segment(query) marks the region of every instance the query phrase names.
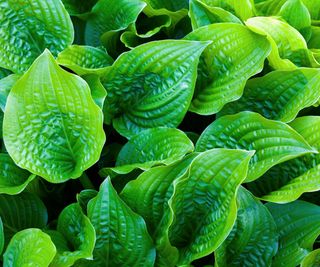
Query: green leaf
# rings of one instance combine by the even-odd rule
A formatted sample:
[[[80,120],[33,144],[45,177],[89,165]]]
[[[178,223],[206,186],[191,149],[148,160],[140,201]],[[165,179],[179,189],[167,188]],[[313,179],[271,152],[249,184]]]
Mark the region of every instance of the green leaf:
[[[281,8],[288,0],[260,0],[259,3],[256,3],[255,6],[257,10],[259,15],[268,16],[276,15],[280,12]],[[254,1],[257,2],[256,0]]]
[[[320,188],[319,182],[320,170],[320,158],[319,154],[310,154],[283,163],[272,168],[259,179],[253,183],[248,184],[249,189],[262,199],[268,201],[280,203],[284,203],[293,201],[299,198],[304,193],[318,191]],[[320,117],[311,116],[297,118],[290,124],[311,146],[319,151],[320,149],[319,135],[320,129]]]
[[[89,74],[82,77],[88,84],[90,88],[92,97],[95,103],[102,109],[103,109],[104,102],[107,95],[107,93],[105,89],[101,83],[100,78],[98,75],[94,74]]]
[[[87,189],[83,190],[79,193],[76,195],[77,201],[80,206],[81,207],[84,214],[86,214],[87,210],[87,205],[90,200],[96,196],[98,192],[96,190],[90,189]]]
[[[112,168],[105,168],[100,171],[101,176],[107,176],[110,172],[115,172],[119,174],[126,174],[137,168],[144,170],[150,169],[152,166],[161,164],[168,165],[181,159],[184,155],[193,151],[194,147],[190,139],[181,131],[177,129],[160,127],[146,130],[136,135],[129,140],[127,144],[123,146],[117,158],[116,167]]]
[[[182,9],[188,9],[188,0],[174,1],[176,0],[146,0],[147,3],[155,9],[166,9],[172,11],[178,11]]]
[[[253,266],[260,267],[271,266],[272,258],[276,254],[278,246],[278,239],[276,226],[272,216],[268,210],[260,201],[256,200],[250,192],[241,187],[240,188],[237,198],[238,208],[237,219],[234,228],[228,237],[216,251],[215,253],[216,267],[239,267]]]
[[[307,154],[317,152],[309,146],[303,137],[286,124],[278,121],[269,120],[256,113],[250,112],[241,112],[234,115],[229,115],[221,117],[208,126],[199,139],[196,145],[196,151],[204,151],[209,149],[222,147],[234,149],[238,148],[257,151],[250,162],[250,167],[247,175],[246,182],[252,181],[258,178],[273,166],[285,161]]]
[[[4,240],[5,242],[4,237],[3,225],[1,217],[0,218],[0,254],[1,256],[4,246]]]
[[[109,33],[116,32],[126,29],[130,24],[135,22],[138,16],[147,4],[141,0],[100,0],[92,9],[92,11],[87,21],[85,32],[85,41],[87,45],[96,46],[103,45],[108,42],[110,35]]]
[[[320,266],[320,249],[316,249],[308,254],[302,261],[300,266],[303,267],[316,267]]]
[[[308,9],[310,13],[311,17],[311,19],[315,21],[320,20],[320,2],[316,0],[303,0],[304,3]]]
[[[197,73],[197,66],[200,55],[209,42],[196,42],[181,40],[166,40],[152,42],[139,46],[128,52],[121,55],[109,69],[102,80],[102,84],[106,89],[108,93],[104,108],[105,122],[109,124],[113,117],[113,125],[120,134],[129,138],[145,129],[161,126],[174,127],[180,124],[190,104],[194,89]]]
[[[187,35],[186,39],[191,40],[213,41],[203,53],[203,59],[199,65],[200,72],[194,97],[189,110],[202,115],[207,115],[217,113],[226,103],[237,100],[241,97],[246,82],[249,78],[262,70],[264,61],[270,51],[270,45],[266,38],[251,31],[246,27],[239,24],[221,23],[202,27]],[[233,37],[230,38],[231,31]]]
[[[288,122],[294,119],[300,110],[313,105],[319,100],[320,94],[320,72],[318,69],[304,68],[300,68],[293,70],[273,71],[262,77],[249,80],[246,85],[243,96],[236,102],[227,104],[218,115],[233,114],[244,110],[257,112],[269,119],[280,120],[284,122]]]
[[[212,7],[208,6],[199,0],[190,0],[189,16],[191,20],[193,30],[194,30],[203,26],[210,25],[210,24],[228,22],[233,23],[237,23],[241,24],[241,20],[240,20],[235,16],[231,13],[221,8],[217,7]]]
[[[277,253],[273,260],[272,266],[275,267],[282,266],[291,267],[295,267],[300,264],[303,259],[308,253],[312,251],[312,247],[315,240],[320,235],[320,207],[310,203],[302,201],[296,201],[288,204],[277,204],[269,203],[266,205],[273,217],[277,226],[279,237],[279,248]]]
[[[79,204],[75,203],[68,206],[63,210],[59,216],[58,221],[57,229],[62,235],[66,239],[66,244],[70,244],[68,250],[63,246],[59,245],[61,241],[58,242],[57,249],[57,253],[50,266],[59,267],[66,267],[71,266],[79,259],[92,259],[92,255],[95,244],[95,231],[92,225],[87,217],[83,214]]]
[[[17,194],[23,191],[25,188],[36,176],[31,174],[27,171],[18,167],[15,164],[8,154],[4,153],[0,153],[0,194],[4,193],[7,194],[14,195],[12,194]]]
[[[33,228],[21,231],[14,235],[7,248],[4,254],[3,261],[4,266],[17,267],[25,266],[44,267],[48,267],[50,263],[54,257],[56,253],[56,249],[49,236],[43,232],[39,229],[31,229]]]
[[[4,233],[5,239],[5,244],[8,244],[9,241],[14,234],[24,229],[29,228],[43,228],[46,226],[48,218],[47,210],[42,201],[34,194],[24,192],[14,196],[4,194],[0,194],[0,216],[2,220],[3,224]]]
[[[234,0],[233,2],[234,8],[236,15],[244,21],[254,16],[255,16],[256,12],[255,7],[254,0]]]
[[[73,26],[70,17],[60,0],[47,0],[49,1],[35,0],[31,1],[27,0],[21,0],[18,5],[15,0],[1,0],[0,5],[1,15],[0,20],[1,37],[0,42],[0,66],[4,68],[9,69],[17,73],[22,73],[27,70],[34,60],[47,48],[56,56],[61,51],[73,42]]]
[[[169,236],[171,244],[179,249],[180,257],[178,265],[188,265],[194,260],[208,255],[217,249],[229,234],[235,222],[237,214],[236,197],[236,193],[240,185],[246,177],[249,161],[253,154],[252,152],[242,150],[214,149],[202,153],[194,159],[189,168],[187,178],[182,177],[174,183],[174,193],[169,202],[171,217],[172,219],[168,221],[169,231]]]
[[[307,41],[310,37],[311,33],[311,17],[309,12],[307,8],[304,4],[302,0],[289,0],[281,7],[279,15],[284,19],[293,27],[299,31],[305,38]]]
[[[97,48],[89,46],[72,45],[67,48],[60,53],[57,58],[57,63],[70,69],[79,75],[92,74],[99,74],[104,73],[105,67],[109,66],[113,64],[113,60],[104,50]]]
[[[4,111],[8,95],[10,92],[10,91],[14,85],[19,79],[21,76],[16,74],[12,74],[0,80],[0,107],[4,113]]]
[[[71,16],[77,16],[84,19],[87,18],[90,13],[92,8],[98,1],[99,0],[86,0],[82,1],[76,0],[62,0],[63,3],[66,9]]]
[[[153,266],[155,257],[155,250],[143,219],[132,211],[119,197],[112,186],[109,177],[102,183],[98,195],[89,202],[88,207],[88,216],[96,231],[96,242],[94,252],[94,258],[92,262],[87,263],[94,266],[142,266],[149,267]]]
[[[285,22],[275,18],[271,17],[255,17],[247,20],[246,25],[253,30],[266,34],[272,44],[272,51],[268,59],[271,66],[276,69],[293,69],[294,67],[292,63],[300,67],[313,67],[317,65],[314,59],[308,49],[306,42],[301,34],[294,28]]]
[[[308,47],[311,49],[319,49],[320,47],[320,40],[319,42],[320,34],[320,27],[314,26],[311,27],[312,32],[311,37],[308,42]]]
[[[0,67],[0,78],[2,79],[11,74],[11,71]]]
[[[18,166],[42,177],[51,182],[57,183],[65,181],[71,178],[78,178],[84,170],[88,168],[98,160],[105,141],[105,135],[103,131],[103,116],[101,111],[91,98],[89,87],[81,78],[65,71],[58,66],[50,52],[46,50],[32,65],[29,69],[14,86],[10,92],[8,98],[3,121],[4,141],[9,154]]]
[[[152,236],[156,233],[167,207],[167,202],[170,198],[173,192],[173,182],[180,177],[186,175],[188,167],[194,159],[199,153],[193,153],[188,155],[181,160],[167,166],[161,166],[152,168],[142,173],[138,178],[127,183],[120,196],[130,207],[135,212],[142,216],[146,222],[149,232]]]

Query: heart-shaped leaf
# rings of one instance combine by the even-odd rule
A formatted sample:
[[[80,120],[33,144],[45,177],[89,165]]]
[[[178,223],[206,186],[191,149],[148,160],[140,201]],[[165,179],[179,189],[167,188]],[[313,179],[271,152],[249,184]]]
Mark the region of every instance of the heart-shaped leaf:
[[[246,85],[243,96],[236,102],[227,104],[219,114],[219,115],[233,114],[242,111],[248,110],[260,113],[260,114],[269,119],[280,120],[284,122],[288,122],[294,119],[300,110],[313,105],[318,102],[320,95],[320,70],[308,68],[299,68],[295,70],[273,71],[262,77],[249,80]]]
[[[152,241],[147,231],[144,220],[136,214],[121,200],[112,186],[109,177],[102,183],[98,195],[89,202],[88,207],[88,216],[96,231],[96,242],[93,254],[93,260],[87,263],[92,266],[138,266],[153,267],[155,256],[155,250],[153,246]],[[105,255],[111,255],[107,258]]]
[[[59,67],[50,53],[46,50],[32,65],[29,69],[14,86],[8,96],[3,122],[4,140],[7,151],[17,165],[52,182],[57,183],[65,181],[71,178],[78,178],[83,172],[97,161],[105,141],[105,135],[103,131],[103,115],[98,106],[93,102],[88,85],[79,77],[65,71]]]
[[[118,174],[126,174],[137,168],[144,170],[150,169],[152,166],[161,164],[168,165],[181,159],[186,154],[192,152],[194,148],[193,144],[186,134],[177,129],[160,127],[146,130],[132,137],[127,144],[123,146],[117,158],[116,167],[112,168],[105,168],[100,171],[100,176],[106,176],[114,172]]]
[[[275,166],[272,168],[259,179],[252,183],[247,184],[249,189],[263,200],[280,203],[284,203],[293,201],[299,198],[304,192],[313,192],[320,189],[319,181],[320,171],[320,158],[319,154],[309,154],[311,155],[302,156]],[[310,145],[319,151],[320,149],[319,135],[320,129],[320,117],[316,116],[299,117],[290,124],[297,132],[301,134]]]
[[[259,201],[254,198],[250,192],[241,187],[240,188],[237,197],[238,208],[237,219],[233,229],[227,238],[215,252],[216,267],[246,267],[253,266],[260,267],[271,266],[272,258],[276,254],[278,246],[278,239],[276,226],[272,216],[266,207]]]
[[[308,253],[312,251],[313,243],[320,233],[320,207],[310,203],[302,201],[297,201],[287,204],[278,204],[268,203],[267,207],[271,213],[277,226],[279,237],[279,246],[278,251],[272,262],[272,266],[277,267],[284,266],[291,267],[295,267],[300,264],[303,259]]]
[[[0,42],[0,66],[11,70],[17,73],[22,73],[27,70],[34,60],[47,48],[55,55],[73,42],[73,26],[70,17],[60,0],[49,0],[45,1],[39,0],[21,0],[18,5],[15,0],[6,0],[0,2],[1,15],[0,20],[1,37]]]
[[[79,205],[75,203],[68,206],[63,210],[59,216],[57,228],[58,232],[62,234],[59,239],[58,243],[56,244],[57,250],[57,254],[53,260],[51,265],[55,267],[67,267],[71,266],[79,259],[92,259],[92,255],[95,244],[95,231],[92,225],[87,217],[83,214],[81,209]],[[62,247],[60,243],[70,245],[66,248],[64,244]],[[57,239],[57,235],[55,233],[55,237],[53,240]],[[63,240],[61,243],[61,239],[65,239],[65,243]]]
[[[237,100],[241,97],[246,82],[249,78],[262,70],[264,61],[270,52],[271,48],[269,43],[265,36],[260,35],[253,32],[243,25],[232,23],[219,23],[199,28],[185,37],[189,40],[208,41],[213,41],[203,53],[203,59],[199,64],[199,77],[197,81],[195,94],[189,110],[203,115],[207,115],[217,113],[226,103]],[[229,37],[232,33],[232,38]]]
[[[208,126],[199,139],[196,145],[196,151],[204,151],[208,149],[217,148],[221,147],[234,149],[238,148],[257,151],[250,162],[250,167],[247,175],[246,182],[252,181],[258,178],[273,166],[282,162],[310,153],[318,153],[310,147],[303,137],[286,124],[278,121],[269,120],[256,113],[250,112],[241,112],[237,114],[224,116],[218,119]]]
[[[113,64],[113,60],[106,52],[101,49],[89,46],[72,45],[67,48],[60,53],[57,58],[57,62],[61,65],[66,67],[70,69],[79,75],[92,74],[99,74],[104,72],[104,68]]]
[[[21,231],[14,235],[7,248],[4,254],[3,258],[3,262],[4,266],[16,267],[27,266],[44,267],[48,267],[50,263],[54,257],[56,253],[56,249],[53,243],[50,238],[50,236],[43,232],[39,229],[34,229],[32,228]]]
[[[18,167],[15,164],[7,153],[0,153],[0,194],[3,193],[12,195],[13,194],[17,194],[23,191],[25,188],[36,176],[31,174],[27,171]]]
[[[197,74],[197,66],[199,58],[202,52],[209,43],[180,40],[166,40],[162,41],[151,42],[137,47],[130,51],[121,55],[108,70],[102,80],[102,84],[106,89],[108,93],[106,99],[104,108],[105,122],[109,124],[113,118],[113,125],[120,134],[129,138],[143,130],[160,126],[175,127],[180,124],[189,107],[193,93]]]

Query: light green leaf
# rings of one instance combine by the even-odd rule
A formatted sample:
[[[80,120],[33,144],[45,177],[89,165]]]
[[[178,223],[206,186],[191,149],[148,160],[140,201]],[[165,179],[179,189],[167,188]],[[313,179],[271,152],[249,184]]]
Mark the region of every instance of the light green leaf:
[[[221,23],[225,22],[236,23],[242,24],[240,19],[239,19],[231,13],[219,7],[212,7],[208,6],[199,0],[190,0],[189,14],[190,20],[191,18],[192,27],[194,30],[203,26],[209,25],[215,23]]]
[[[48,267],[50,263],[54,257],[56,253],[56,249],[50,238],[50,236],[46,234],[39,229],[34,229],[32,228],[21,231],[14,235],[7,248],[4,254],[3,261],[4,266],[17,267],[27,266],[40,267]]]
[[[259,179],[253,183],[249,183],[248,186],[251,191],[262,199],[268,201],[280,203],[284,203],[293,201],[299,198],[304,193],[318,191],[320,188],[319,182],[320,170],[320,158],[319,154],[312,154],[303,156],[283,163],[273,167]],[[320,149],[320,134],[320,117],[311,116],[297,118],[290,124],[298,133],[302,135],[311,146],[319,151]]]
[[[295,67],[291,64],[293,63],[298,66],[312,67],[317,65],[314,59],[308,49],[306,42],[301,34],[294,28],[285,22],[275,18],[271,17],[255,17],[247,20],[245,24],[253,30],[263,33],[267,35],[272,45],[272,51],[268,59],[271,66],[276,69],[292,69]]]
[[[256,3],[255,6],[257,10],[259,15],[266,16],[270,16],[278,14],[280,12],[281,8],[288,0],[260,0],[259,3]],[[256,0],[254,1],[257,2]]]
[[[0,194],[0,216],[2,220],[3,224],[4,233],[5,239],[5,244],[8,244],[12,236],[16,233],[24,229],[29,228],[45,228],[48,219],[47,210],[42,201],[34,194],[24,192],[14,196],[4,194]]]
[[[196,42],[181,40],[166,40],[152,42],[139,46],[128,52],[121,55],[109,69],[102,80],[102,82],[108,93],[104,108],[105,122],[109,124],[113,117],[113,125],[120,134],[129,138],[145,129],[161,126],[174,127],[180,124],[184,117],[190,104],[194,89],[197,73],[197,66],[200,55],[209,42]]]
[[[193,153],[183,158],[183,159],[168,166],[161,166],[152,168],[149,170],[144,172],[136,179],[126,184],[126,185],[121,194],[122,199],[136,212],[143,217],[146,222],[149,232],[155,241],[157,249],[156,266],[174,267],[178,260],[178,251],[169,245],[168,235],[166,234],[165,241],[163,241],[162,236],[158,236],[158,232],[160,231],[162,226],[161,222],[164,220],[168,207],[167,203],[173,192],[173,182],[183,176],[187,176],[187,169],[198,153]]]
[[[236,15],[244,21],[254,16],[255,16],[256,12],[255,7],[254,0],[234,0],[233,2],[234,8]]]
[[[317,0],[303,0],[304,3],[308,9],[310,13],[311,17],[312,20],[316,21],[320,20],[320,2]]]
[[[14,85],[18,80],[21,76],[16,74],[12,74],[0,80],[0,108],[4,111],[8,95],[10,91]]]
[[[95,103],[102,109],[103,109],[104,102],[107,95],[107,93],[105,89],[101,83],[100,78],[98,75],[94,74],[89,74],[82,77],[88,84],[90,88],[92,97]]]
[[[234,12],[234,0],[202,0],[200,1],[207,5],[211,7],[219,7],[230,12]]]
[[[10,157],[7,153],[0,153],[0,194],[4,194],[2,193],[13,195],[13,194],[17,194],[23,191],[25,188],[36,176],[31,174],[27,171],[16,166],[12,159]]]
[[[245,178],[248,170],[249,161],[253,154],[252,152],[242,150],[214,149],[202,153],[194,159],[189,168],[187,178],[182,177],[174,183],[174,192],[169,202],[171,217],[168,221],[169,231],[169,236],[171,244],[179,249],[180,257],[178,265],[188,265],[194,260],[208,255],[217,249],[229,234],[235,222],[237,214],[236,195],[238,188]]]
[[[249,80],[246,85],[243,96],[237,101],[226,105],[218,115],[234,114],[244,110],[257,112],[269,119],[280,120],[284,122],[288,122],[294,119],[300,110],[313,105],[318,102],[320,95],[320,72],[318,69],[304,68],[300,68],[293,70],[273,71],[262,77]]]
[[[316,267],[320,266],[320,249],[316,249],[308,254],[302,261],[300,266],[303,267]]]
[[[70,247],[66,250],[64,246],[58,245],[62,243],[59,241],[57,245],[57,253],[50,266],[55,267],[66,267],[71,266],[79,259],[92,259],[92,255],[95,244],[95,231],[92,225],[87,217],[83,214],[81,209],[79,205],[75,203],[68,206],[63,210],[59,216],[58,221],[57,229],[62,235],[66,239],[66,244],[70,244]]]
[[[100,175],[105,176],[113,172],[120,174],[126,174],[137,168],[144,170],[150,169],[152,166],[161,164],[168,165],[181,159],[184,155],[193,151],[194,147],[190,139],[181,131],[177,129],[160,127],[146,130],[132,137],[127,144],[123,146],[117,158],[116,167],[112,168],[105,168],[100,171]]]
[[[200,137],[196,145],[196,151],[204,151],[209,149],[222,147],[234,149],[238,148],[257,151],[250,162],[250,167],[247,175],[246,182],[252,181],[258,178],[273,166],[285,161],[307,154],[317,152],[309,146],[303,137],[286,124],[279,121],[269,120],[256,113],[250,112],[241,112],[234,115],[230,115],[224,116],[216,120],[206,128]]]
[[[213,41],[203,53],[203,59],[199,65],[199,76],[194,97],[189,110],[203,115],[207,115],[217,113],[226,103],[237,100],[241,97],[246,82],[249,78],[262,70],[264,61],[271,49],[270,45],[266,38],[251,31],[246,27],[239,24],[221,23],[202,27],[187,35],[186,39],[191,40]],[[232,38],[229,37],[232,32]]]
[[[60,53],[57,58],[57,63],[70,69],[79,75],[92,74],[100,74],[104,72],[104,68],[113,64],[113,60],[106,52],[101,49],[89,46],[72,45],[67,48]]]
[[[34,60],[47,48],[56,56],[61,51],[73,42],[73,28],[71,20],[68,14],[60,0],[35,0],[31,1],[27,0],[21,0],[18,5],[16,0],[0,0],[0,7],[1,12],[0,23],[1,34],[0,43],[0,66],[4,68],[9,69],[17,73],[22,73],[27,70]]]
[[[94,253],[94,258],[92,262],[88,263],[92,266],[134,266],[153,267],[155,256],[155,250],[143,219],[132,211],[119,197],[112,186],[109,177],[102,183],[98,195],[89,202],[88,207],[88,216],[95,229],[97,236]]]
[[[0,218],[0,254],[1,256],[4,246],[4,240],[5,242],[4,237],[3,225],[1,217]]]
[[[215,252],[216,267],[239,267],[237,266],[246,267],[252,266],[261,267],[271,266],[272,258],[276,254],[278,246],[278,239],[276,226],[272,216],[268,210],[260,201],[256,200],[250,192],[241,187],[240,187],[237,198],[238,208],[237,219],[233,229],[229,236]]]
[[[306,6],[304,5],[302,0],[289,0],[284,3],[285,4],[281,7],[279,15],[284,19],[293,27],[299,31],[305,38],[307,40],[310,38],[311,34],[311,17],[309,12]]]
[[[147,4],[141,0],[100,0],[92,9],[92,11],[87,21],[85,32],[85,41],[87,45],[96,46],[103,45],[107,43],[110,37],[110,33],[114,33],[127,28],[130,24],[135,22],[138,16]]]
[[[4,141],[9,154],[17,165],[52,182],[57,183],[65,181],[71,178],[78,178],[83,172],[97,161],[105,141],[105,135],[103,131],[103,115],[98,106],[93,102],[88,85],[79,77],[65,71],[59,67],[50,53],[46,50],[32,65],[11,90],[7,100],[3,124]]]
[[[279,248],[277,253],[273,260],[272,267],[278,267],[282,266],[291,267],[295,267],[300,264],[303,259],[308,253],[312,251],[312,247],[315,240],[320,235],[320,207],[310,203],[302,201],[296,201],[288,204],[277,204],[269,203],[266,205],[273,217],[277,226],[279,237]]]
[[[311,49],[319,49],[320,47],[320,27],[316,26],[312,26],[311,28],[312,32],[311,37],[308,42],[308,47]]]

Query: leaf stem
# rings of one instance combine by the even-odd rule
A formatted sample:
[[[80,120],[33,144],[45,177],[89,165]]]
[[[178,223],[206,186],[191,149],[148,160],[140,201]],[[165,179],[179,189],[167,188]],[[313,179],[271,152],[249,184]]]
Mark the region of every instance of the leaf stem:
[[[84,189],[95,189],[95,187],[94,186],[85,172],[83,172],[81,176],[79,178],[80,182],[82,185]]]

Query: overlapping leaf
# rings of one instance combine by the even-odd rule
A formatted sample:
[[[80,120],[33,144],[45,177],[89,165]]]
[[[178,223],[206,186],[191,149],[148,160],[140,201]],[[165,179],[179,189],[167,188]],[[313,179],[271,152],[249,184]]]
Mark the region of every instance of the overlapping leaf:
[[[110,168],[105,168],[100,171],[101,176],[106,176],[113,172],[120,174],[126,174],[137,168],[144,170],[150,169],[152,166],[161,164],[168,165],[181,159],[184,155],[193,151],[194,147],[191,141],[184,133],[177,129],[161,127],[147,130],[144,131],[130,139],[128,143],[124,146],[122,148],[117,158],[116,167]]]
[[[169,231],[169,237],[171,244],[179,249],[180,253],[179,265],[185,265],[190,264],[193,260],[198,259],[209,254],[218,248],[229,234],[235,222],[237,210],[236,203],[236,193],[238,188],[245,178],[247,173],[249,160],[254,153],[242,150],[214,149],[200,154],[192,162],[186,178],[183,177],[175,182],[174,187],[174,193],[169,202],[171,217],[168,221]]]
[[[281,122],[266,119],[257,113],[249,112],[241,112],[234,115],[228,115],[222,117],[210,124],[200,137],[196,145],[196,151],[204,151],[208,149],[223,147],[226,148],[238,148],[257,151],[250,162],[250,167],[247,175],[246,182],[252,181],[258,178],[273,166],[280,163],[306,154],[317,153],[304,139],[303,137],[287,125]]]
[[[102,183],[98,195],[89,202],[88,207],[88,216],[96,231],[96,242],[93,254],[93,261],[86,262],[92,266],[136,266],[153,267],[155,256],[155,250],[143,219],[132,211],[119,197],[112,186],[109,177]]]
[[[7,153],[0,153],[0,194],[3,193],[12,195],[13,194],[17,194],[21,192],[36,176],[23,169],[22,169],[15,165],[15,164]]]
[[[58,55],[57,59],[57,63],[70,69],[79,75],[91,74],[95,74],[103,73],[105,67],[113,64],[113,60],[104,50],[93,47],[87,46],[72,45],[67,48]]]
[[[21,76],[16,74],[12,74],[0,80],[0,107],[4,113],[4,111],[8,95],[10,92],[10,91],[14,85],[18,80],[20,77]]]
[[[305,257],[301,263],[301,267],[316,267],[320,265],[320,249],[317,249],[311,252]]]
[[[102,44],[106,44],[112,35],[119,31],[127,28],[130,24],[135,22],[138,16],[147,4],[141,0],[99,0],[96,4],[92,9],[91,13],[87,21],[85,32],[85,41],[87,45],[98,46]]]
[[[248,110],[260,113],[266,118],[288,122],[294,119],[300,110],[313,105],[318,102],[320,95],[320,70],[308,68],[297,68],[299,69],[288,71],[273,71],[262,77],[249,80],[246,85],[243,96],[237,101],[233,103],[227,104],[218,115],[234,114],[240,111]]]
[[[57,228],[58,232],[62,235],[56,234],[52,235],[55,237],[53,241],[57,241],[57,244],[55,243],[57,249],[57,253],[51,264],[52,266],[59,267],[59,266],[64,267],[72,266],[77,260],[82,259],[92,259],[92,255],[95,244],[95,231],[92,225],[89,220],[82,212],[81,207],[77,204],[71,204],[64,209],[59,216]],[[59,241],[57,240],[59,237]]]
[[[32,1],[24,0],[19,1],[19,5],[15,0],[0,0],[0,7],[1,12],[0,23],[0,66],[4,68],[9,69],[17,73],[22,73],[27,70],[34,60],[47,48],[55,55],[73,42],[73,27],[69,15],[60,0],[47,0],[49,1],[35,0]]]
[[[33,64],[30,68],[13,87],[8,96],[3,125],[4,133],[4,141],[9,154],[17,165],[45,178],[49,181],[56,183],[79,177],[82,172],[97,161],[105,141],[105,136],[102,126],[102,113],[98,106],[93,102],[88,85],[80,78],[61,69],[55,62],[50,52],[45,51]]]
[[[189,110],[204,115],[217,113],[226,103],[237,100],[241,97],[246,81],[252,76],[262,70],[264,61],[271,49],[268,40],[263,36],[253,32],[243,25],[232,23],[218,23],[202,27],[187,35],[186,39],[190,40],[213,41],[203,53],[203,60],[200,61],[199,68],[199,76],[197,82],[195,94]]]
[[[29,193],[23,193],[13,196],[4,194],[0,194],[0,216],[2,220],[3,224],[4,233],[5,239],[5,244],[8,244],[12,236],[18,232],[24,229],[31,228],[42,228],[46,226],[48,218],[47,210],[42,201],[36,195]]]
[[[120,134],[129,138],[145,129],[161,126],[176,127],[182,120],[190,104],[194,89],[198,61],[202,52],[209,43],[179,40],[165,40],[161,41],[151,42],[137,47],[130,51],[121,55],[105,75],[101,82],[108,92],[104,108],[105,122],[110,123],[113,118],[113,125]]]
[[[221,23],[225,22],[240,23],[241,25],[241,21],[235,16],[231,13],[219,7],[212,7],[205,4],[202,1],[198,0],[190,0],[189,14],[190,20],[191,18],[192,27],[194,30],[203,26],[209,25],[215,23]]]
[[[310,203],[302,201],[297,201],[287,204],[278,204],[268,203],[267,207],[271,213],[277,226],[279,237],[279,246],[278,251],[272,262],[272,266],[276,267],[281,266],[294,267],[300,264],[303,259],[308,253],[312,251],[312,247],[315,240],[320,235],[320,207]]]
[[[250,192],[241,187],[238,193],[237,199],[238,207],[237,220],[232,231],[215,253],[216,265],[218,267],[229,267],[233,266],[238,267],[254,266],[259,267],[271,266],[272,258],[276,254],[278,245],[277,229],[273,218],[267,208],[259,201],[252,196]]]
[[[3,258],[3,262],[4,266],[16,267],[27,266],[44,267],[48,267],[50,263],[54,257],[56,253],[56,249],[54,245],[49,236],[43,232],[39,229],[31,229],[33,228],[21,231],[14,235],[14,236],[10,242],[7,249],[4,254]]]
[[[263,199],[269,201],[281,203],[295,200],[303,193],[316,191],[320,189],[319,179],[320,171],[320,158],[319,154],[311,154],[288,161],[274,167],[258,180],[253,183],[248,184],[250,190]],[[319,134],[320,130],[320,117],[314,116],[299,117],[290,124],[297,132],[301,134],[310,145],[316,149],[320,150]]]

